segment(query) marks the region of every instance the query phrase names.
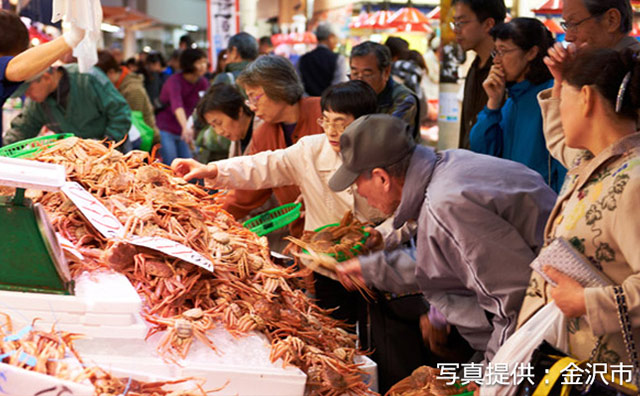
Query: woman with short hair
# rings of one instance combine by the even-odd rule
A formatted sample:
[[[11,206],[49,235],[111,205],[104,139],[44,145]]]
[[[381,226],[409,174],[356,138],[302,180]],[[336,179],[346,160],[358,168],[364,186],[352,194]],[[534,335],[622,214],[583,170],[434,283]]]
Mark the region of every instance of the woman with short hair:
[[[245,90],[248,98],[246,104],[256,116],[264,121],[253,133],[251,145],[245,154],[250,155],[265,151],[283,149],[291,146],[304,136],[322,133],[322,129],[317,121],[322,115],[319,97],[303,98],[303,88],[299,77],[290,61],[280,56],[270,55],[260,57],[249,65],[236,79],[236,83]],[[250,211],[259,207],[267,201],[273,192],[280,205],[294,202],[300,194],[300,190],[295,186],[287,185],[279,185],[274,188],[231,190],[223,198],[223,208],[233,215],[238,220],[247,215]],[[292,235],[299,236],[302,231],[302,223],[298,221],[291,225]]]
[[[324,130],[324,134],[303,137],[295,144],[287,148],[273,151],[264,151],[252,155],[213,162],[205,165],[193,160],[178,159],[171,165],[175,172],[186,179],[205,178],[214,188],[229,188],[260,189],[294,185],[300,188],[305,207],[304,230],[313,230],[324,225],[339,221],[346,211],[353,211],[361,221],[371,220],[372,213],[380,214],[376,211],[372,211],[364,198],[352,191],[336,193],[329,189],[327,184],[328,180],[341,164],[339,139],[345,128],[358,117],[375,112],[377,105],[376,96],[371,87],[362,81],[351,81],[329,87],[321,97],[322,115],[315,123]],[[214,120],[217,110],[212,110],[203,115],[210,120]]]
[[[210,125],[202,134],[201,155],[197,156],[200,162],[208,162],[242,155],[248,148],[255,128],[260,125],[256,121],[255,115],[247,105],[245,98],[235,85],[224,83],[219,83],[212,86],[198,104],[196,111],[199,121],[204,125]],[[231,146],[222,144],[216,137],[222,137],[226,142],[231,141]],[[222,150],[223,146],[227,148]]]

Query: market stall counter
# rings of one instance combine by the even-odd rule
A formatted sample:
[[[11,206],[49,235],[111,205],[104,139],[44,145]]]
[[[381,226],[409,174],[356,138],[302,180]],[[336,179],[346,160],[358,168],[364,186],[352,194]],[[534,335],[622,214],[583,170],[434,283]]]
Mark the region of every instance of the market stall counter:
[[[250,232],[219,207],[216,196],[175,176],[146,153],[135,151],[123,156],[112,144],[71,137],[44,147],[32,155],[34,160],[63,166],[67,176],[59,191],[26,190],[25,200],[42,207],[52,226],[48,238],[61,248],[64,263],[56,267],[65,290],[57,294],[20,290],[2,290],[0,311],[7,311],[8,316],[0,317],[0,326],[5,342],[0,342],[2,360],[19,368],[78,379],[58,366],[67,360],[79,362],[84,374],[78,382],[91,384],[118,383],[121,395],[127,377],[140,381],[179,381],[184,378],[202,378],[199,396],[204,390],[219,389],[215,394],[263,395],[342,394],[371,394],[369,387],[376,387],[375,365],[354,347],[356,336],[344,330],[341,323],[329,317],[299,289],[301,273],[294,268],[279,266],[271,261],[267,240]],[[45,345],[45,350],[22,356],[27,345]],[[0,194],[7,196],[16,192],[2,188]],[[83,333],[84,338],[70,333]]]

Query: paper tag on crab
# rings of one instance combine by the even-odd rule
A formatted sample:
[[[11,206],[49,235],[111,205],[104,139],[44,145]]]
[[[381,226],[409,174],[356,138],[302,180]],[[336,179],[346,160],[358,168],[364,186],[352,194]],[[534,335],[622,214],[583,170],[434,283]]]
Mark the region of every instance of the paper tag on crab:
[[[84,257],[80,251],[75,248],[74,244],[59,233],[55,233],[58,240],[60,247],[64,250],[68,252],[80,260],[84,260]]]
[[[145,237],[131,236],[125,241],[135,245],[149,248],[180,259],[198,266],[207,270],[213,273],[214,267],[212,262],[192,249],[180,243],[161,237]]]
[[[101,234],[107,238],[123,237],[125,233],[125,228],[115,216],[95,197],[76,182],[66,182],[61,189],[70,200],[75,204],[85,217]]]

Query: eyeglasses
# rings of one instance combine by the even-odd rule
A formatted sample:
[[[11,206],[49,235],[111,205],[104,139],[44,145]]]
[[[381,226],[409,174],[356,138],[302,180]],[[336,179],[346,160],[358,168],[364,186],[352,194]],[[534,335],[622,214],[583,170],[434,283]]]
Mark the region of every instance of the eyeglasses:
[[[491,53],[491,56],[494,58],[498,57],[502,57],[506,54],[510,52],[512,52],[518,50],[518,48],[504,49],[499,49],[495,48]]]
[[[473,22],[471,21],[455,21],[449,23],[450,28],[455,31],[456,30],[460,30],[467,24]]]
[[[601,13],[599,14],[592,15],[581,20],[577,22],[573,23],[565,21],[560,21],[560,25],[564,31],[572,31],[578,28],[578,26],[590,19],[598,17],[602,15]]]
[[[322,117],[317,119],[317,123],[325,130],[331,129],[336,132],[340,133],[344,131],[346,129],[346,125],[342,122],[329,122],[326,118]]]
[[[373,78],[376,74],[374,72],[366,71],[361,73],[357,72],[352,72],[349,74],[347,74],[347,77],[351,80],[364,80]]]
[[[259,94],[253,97],[250,96],[249,95],[247,100],[245,100],[245,103],[246,105],[251,107],[251,106],[255,107],[257,103],[265,94],[264,92],[261,94]]]

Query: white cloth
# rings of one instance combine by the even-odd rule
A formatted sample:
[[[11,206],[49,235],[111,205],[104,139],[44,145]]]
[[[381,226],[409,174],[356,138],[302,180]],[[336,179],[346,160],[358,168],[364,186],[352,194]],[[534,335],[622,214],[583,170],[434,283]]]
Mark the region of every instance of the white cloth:
[[[292,185],[296,185],[300,188],[305,206],[305,230],[312,230],[327,224],[338,222],[347,211],[354,211],[359,220],[380,220],[380,213],[368,205],[365,198],[359,195],[353,186],[341,192],[334,192],[328,186],[328,180],[342,164],[340,157],[332,148],[324,134],[302,137],[297,143],[285,149],[261,152],[254,155],[237,157],[216,162],[218,169],[218,177],[212,182],[216,187],[242,189],[261,189]]]
[[[55,23],[61,20],[85,31],[85,35],[83,39],[73,50],[73,54],[77,59],[80,73],[87,73],[97,62],[97,44],[101,37],[101,25],[103,16],[101,5],[99,0],[53,0],[53,5],[52,22]]]

